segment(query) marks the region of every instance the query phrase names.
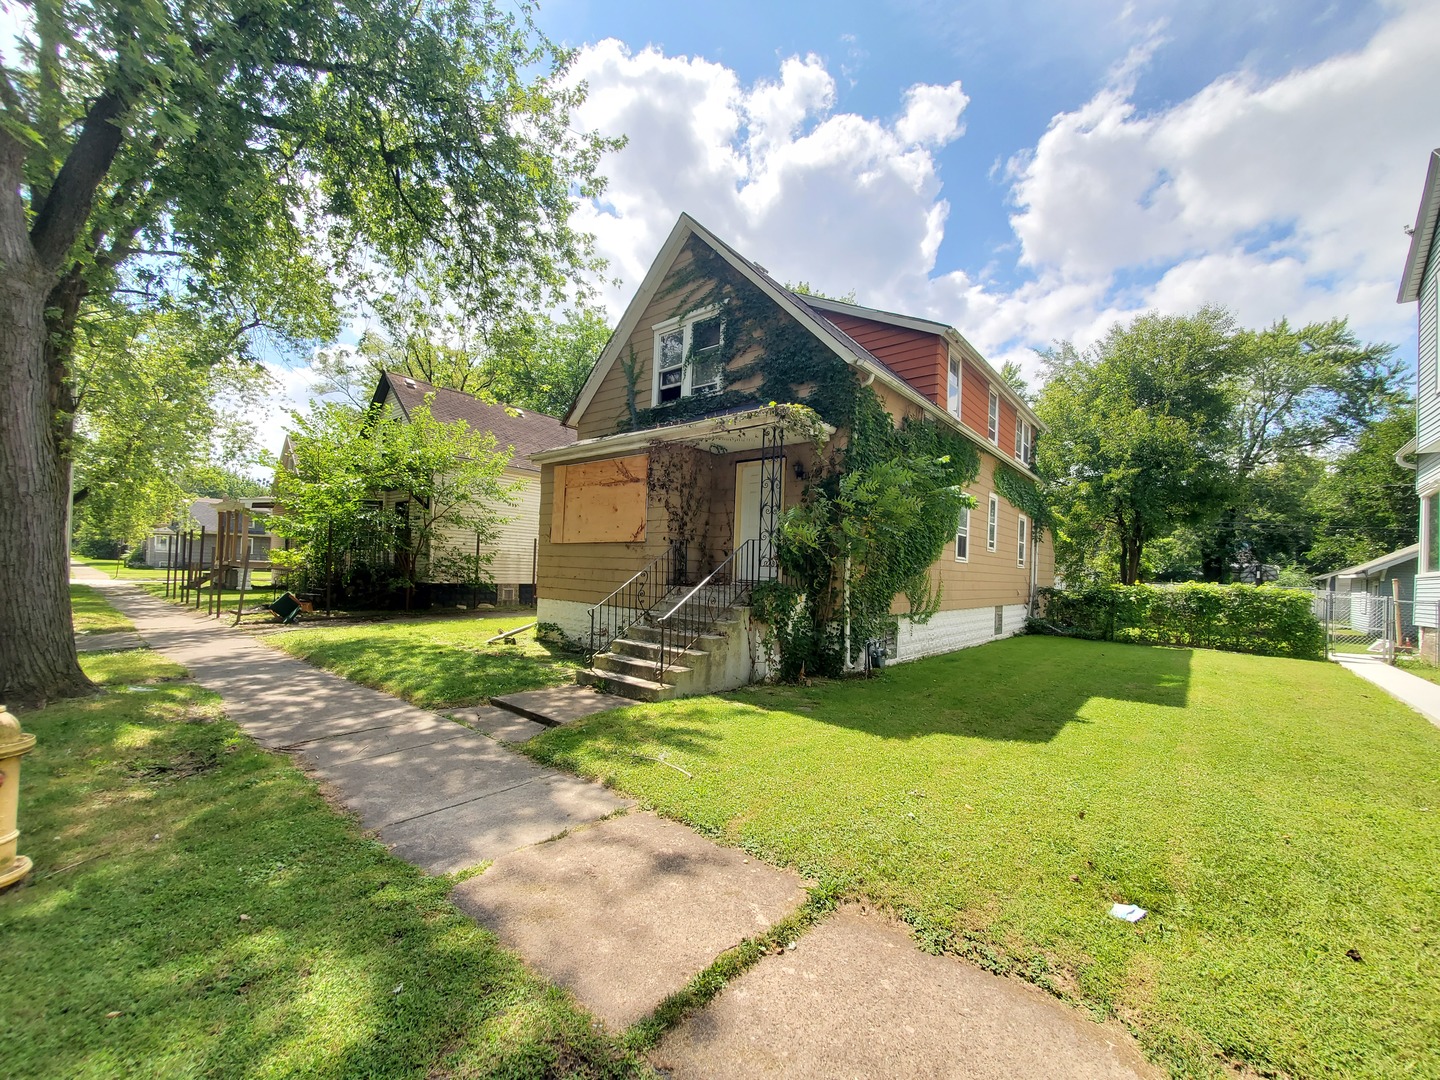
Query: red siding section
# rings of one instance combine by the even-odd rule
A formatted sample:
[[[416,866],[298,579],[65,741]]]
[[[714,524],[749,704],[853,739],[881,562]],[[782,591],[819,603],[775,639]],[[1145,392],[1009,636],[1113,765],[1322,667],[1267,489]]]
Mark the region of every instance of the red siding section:
[[[1017,411],[1014,405],[1002,396],[1000,404],[999,448],[1002,454],[1012,458],[1014,452]]]
[[[826,312],[826,317],[895,372],[918,392],[943,409],[946,405],[946,381],[949,348],[941,335],[894,326],[844,314]]]
[[[988,430],[988,415],[990,382],[980,369],[967,360],[963,362],[962,379],[962,397],[961,420],[974,431],[985,437]]]

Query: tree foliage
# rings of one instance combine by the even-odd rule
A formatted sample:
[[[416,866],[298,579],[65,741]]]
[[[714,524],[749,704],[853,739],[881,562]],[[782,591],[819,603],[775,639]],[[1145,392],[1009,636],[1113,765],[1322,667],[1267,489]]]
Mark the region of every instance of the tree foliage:
[[[1312,490],[1309,501],[1315,517],[1314,544],[1304,557],[1310,566],[1322,573],[1363,562],[1416,542],[1419,512],[1414,472],[1397,465],[1395,455],[1415,435],[1415,406],[1402,403],[1361,432],[1352,449],[1336,460]]]
[[[120,297],[242,312],[245,333],[263,328],[282,340],[334,339],[338,287],[374,295],[389,281],[425,268],[459,305],[504,321],[510,312],[560,302],[571,296],[576,272],[593,264],[591,241],[570,227],[571,199],[599,192],[594,166],[607,143],[572,126],[570,117],[584,90],[565,82],[568,57],[537,33],[523,4],[513,13],[469,0],[359,0],[345,5],[206,0],[180,5],[129,0],[44,0],[27,8],[32,17],[16,63],[0,68],[0,268],[10,288],[0,299],[0,376],[13,405],[0,437],[0,504],[15,509],[0,521],[0,606],[28,611],[0,633],[0,665],[14,701],[85,691],[69,635],[65,561],[70,439],[77,403],[73,369],[78,324],[88,309]]]
[[[362,576],[369,591],[411,590],[422,580],[479,585],[487,581],[486,569],[493,556],[492,544],[505,520],[503,508],[513,503],[514,485],[503,480],[510,453],[497,447],[493,433],[472,431],[464,421],[445,423],[432,417],[429,401],[411,411],[408,420],[388,417],[378,406],[361,412],[337,403],[319,403],[307,414],[293,414],[287,456],[276,471],[275,492],[282,511],[272,518],[272,529],[289,540],[288,551],[271,555],[314,587],[330,580],[344,591]],[[445,541],[449,529],[474,535],[461,549]]]
[[[1226,312],[1208,307],[1191,316],[1142,315],[1127,326],[1115,325],[1097,345],[1082,353],[1066,342],[1045,355],[1047,381],[1036,411],[1048,428],[1038,447],[1038,467],[1051,478],[1056,522],[1057,559],[1067,580],[1083,577],[1097,540],[1116,552],[1117,577],[1127,585],[1138,581],[1146,546],[1179,526],[1204,520],[1219,504],[1228,489],[1223,454],[1230,403],[1225,381],[1233,356],[1232,323]]]

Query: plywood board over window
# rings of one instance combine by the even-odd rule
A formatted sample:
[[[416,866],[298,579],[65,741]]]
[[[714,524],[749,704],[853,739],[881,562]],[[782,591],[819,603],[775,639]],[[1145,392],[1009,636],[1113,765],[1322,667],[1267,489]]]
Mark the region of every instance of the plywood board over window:
[[[577,464],[556,466],[551,529],[551,543],[628,543],[644,541],[646,532],[648,455],[642,454]]]

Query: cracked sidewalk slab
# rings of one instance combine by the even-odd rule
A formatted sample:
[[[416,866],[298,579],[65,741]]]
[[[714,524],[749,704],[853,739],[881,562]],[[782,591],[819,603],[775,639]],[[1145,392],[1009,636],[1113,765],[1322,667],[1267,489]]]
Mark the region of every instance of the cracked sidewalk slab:
[[[550,980],[568,988],[586,1008],[617,1032],[650,1014],[663,999],[683,988],[723,952],[765,931],[797,909],[806,899],[805,883],[792,871],[777,869],[733,848],[723,848],[690,829],[647,812],[633,812],[585,828],[550,843],[500,856],[484,874],[457,885],[452,895],[459,908],[489,928]]]
[[[849,904],[799,939],[795,949],[766,957],[728,985],[709,1004],[667,1034],[650,1058],[661,1074],[695,1080],[717,1080],[736,1076],[736,1062],[743,1062],[745,1076],[811,1080],[839,1077],[880,1080],[901,1076],[929,1080],[1160,1080],[1161,1071],[1145,1061],[1133,1038],[1117,1020],[1100,1024],[1020,979],[996,977],[962,960],[920,952],[906,928]]]

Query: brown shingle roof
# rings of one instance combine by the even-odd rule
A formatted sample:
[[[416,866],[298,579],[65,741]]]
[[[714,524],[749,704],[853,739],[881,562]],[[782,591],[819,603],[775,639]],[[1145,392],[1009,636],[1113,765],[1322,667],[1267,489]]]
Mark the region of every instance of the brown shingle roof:
[[[391,393],[405,415],[424,403],[427,396],[434,395],[430,411],[436,420],[447,423],[463,420],[474,431],[493,433],[499,445],[514,448],[511,467],[522,471],[539,472],[539,467],[530,461],[531,454],[568,445],[576,441],[576,433],[556,418],[536,412],[484,402],[465,392],[439,387],[400,373],[386,372],[381,378],[373,400],[382,404]]]

